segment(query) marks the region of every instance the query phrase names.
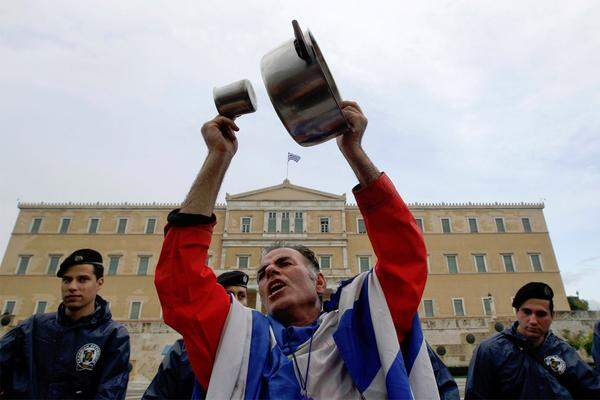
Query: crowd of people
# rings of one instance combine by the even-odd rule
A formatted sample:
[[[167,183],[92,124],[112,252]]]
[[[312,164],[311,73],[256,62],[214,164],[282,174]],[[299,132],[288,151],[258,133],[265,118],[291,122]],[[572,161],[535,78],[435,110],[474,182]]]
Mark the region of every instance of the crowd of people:
[[[417,312],[427,278],[427,253],[423,237],[412,216],[390,179],[375,166],[361,145],[368,121],[356,102],[343,101],[340,107],[351,128],[337,137],[337,145],[359,182],[353,191],[378,262],[373,269],[341,282],[328,301],[323,299],[328,283],[313,252],[303,245],[279,243],[266,250],[257,271],[256,282],[265,314],[246,307],[248,274],[233,270],[217,277],[205,263],[216,220],[213,210],[224,176],[238,148],[238,128],[234,121],[220,115],[204,124],[201,131],[209,152],[182,206],[169,214],[163,246],[156,270],[155,283],[166,323],[181,334],[166,356],[142,398],[147,399],[246,398],[250,399],[285,398],[377,398],[460,399],[458,388],[447,368],[424,340]],[[0,398],[79,398],[124,399],[128,383],[130,346],[127,330],[112,319],[107,303],[97,294],[104,283],[102,256],[93,249],[76,250],[61,263],[57,276],[62,280],[62,302],[56,313],[35,315],[18,324],[0,340]],[[516,321],[504,331],[479,343],[472,357],[465,390],[465,399],[600,398],[599,354],[600,350],[600,327],[596,325],[594,335],[595,370],[585,363],[574,349],[551,332],[554,309],[552,288],[541,282],[529,282],[516,292],[513,303]]]

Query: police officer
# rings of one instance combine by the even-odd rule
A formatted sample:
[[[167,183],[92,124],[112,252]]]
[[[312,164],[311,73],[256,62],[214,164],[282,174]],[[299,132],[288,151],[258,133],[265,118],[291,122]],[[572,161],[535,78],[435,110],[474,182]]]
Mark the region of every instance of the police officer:
[[[104,283],[102,257],[96,250],[82,249],[74,252],[61,263],[57,274],[62,280],[61,288],[62,300],[57,312],[35,315],[27,319],[6,334],[0,341],[0,391],[2,398],[34,398],[59,399],[70,398],[124,399],[128,382],[130,346],[128,332],[123,326],[112,320],[108,305],[97,293]]]
[[[600,376],[584,362],[573,348],[553,334],[550,329],[553,317],[553,291],[547,284],[539,282],[529,282],[517,291],[512,304],[516,311],[517,321],[510,328],[480,343],[473,355],[469,369],[466,387],[465,399],[492,399],[496,398],[509,399],[589,398],[600,398]]]
[[[178,339],[165,356],[154,378],[146,390],[142,398],[144,400],[167,399],[187,399],[191,398],[194,386],[195,376],[192,370],[184,344],[183,339]],[[217,282],[223,286],[225,290],[245,306],[247,305],[247,291],[248,275],[241,271],[229,271],[222,274],[217,277]]]

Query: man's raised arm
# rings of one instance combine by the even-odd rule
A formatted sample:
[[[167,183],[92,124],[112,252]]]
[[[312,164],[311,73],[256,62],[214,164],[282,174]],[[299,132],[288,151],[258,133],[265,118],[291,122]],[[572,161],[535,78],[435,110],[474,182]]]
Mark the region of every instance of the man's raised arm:
[[[397,332],[398,339],[401,343],[405,335],[411,329],[414,316],[418,308],[427,278],[427,255],[424,241],[411,213],[387,176],[379,171],[366,154],[360,143],[368,122],[357,103],[345,101],[341,103],[343,113],[351,126],[351,130],[337,138],[338,146],[361,184],[353,190],[365,222],[365,226],[378,261],[375,271],[380,282]]]
[[[201,169],[180,209],[170,213],[165,231],[165,237],[155,276],[155,283],[162,307],[165,322],[184,336],[187,350],[195,374],[203,389],[207,389],[221,333],[229,310],[230,300],[224,289],[217,283],[213,270],[204,265],[212,235],[212,229],[216,222],[213,212],[216,199],[225,174],[237,148],[237,140],[234,133],[238,128],[232,120],[219,116],[203,125],[202,134],[208,149],[208,153]]]

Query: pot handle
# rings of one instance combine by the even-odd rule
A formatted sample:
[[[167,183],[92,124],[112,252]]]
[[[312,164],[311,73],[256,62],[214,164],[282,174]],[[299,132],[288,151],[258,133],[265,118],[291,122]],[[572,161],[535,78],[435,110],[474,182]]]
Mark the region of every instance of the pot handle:
[[[304,37],[297,20],[293,20],[292,23],[294,31],[295,38],[294,45],[297,53],[300,58],[304,60],[308,63],[310,63],[311,59]]]

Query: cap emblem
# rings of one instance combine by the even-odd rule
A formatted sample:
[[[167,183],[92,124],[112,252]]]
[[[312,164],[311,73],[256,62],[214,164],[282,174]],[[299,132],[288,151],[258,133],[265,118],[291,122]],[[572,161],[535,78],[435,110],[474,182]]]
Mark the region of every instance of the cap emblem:
[[[83,261],[83,256],[78,255],[74,257],[74,261],[79,262]]]

